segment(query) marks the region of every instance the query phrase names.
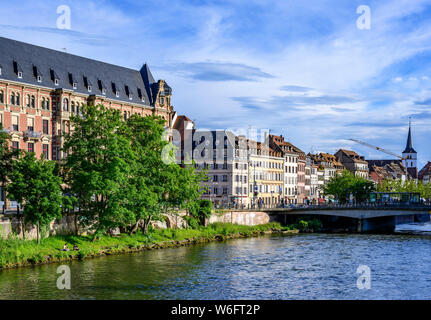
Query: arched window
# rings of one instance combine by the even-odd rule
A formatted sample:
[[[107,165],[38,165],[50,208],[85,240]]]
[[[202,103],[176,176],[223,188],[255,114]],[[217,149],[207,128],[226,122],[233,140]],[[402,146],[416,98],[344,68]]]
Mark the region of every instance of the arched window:
[[[64,98],[63,101],[63,111],[69,111],[69,102],[67,98]]]
[[[20,106],[20,94],[18,93],[16,94],[16,98],[15,102],[17,106]]]
[[[30,99],[31,101],[30,95],[27,95],[26,98],[26,107],[30,107]]]
[[[15,105],[15,93],[12,92],[10,96],[10,103],[11,105]]]
[[[46,100],[46,110],[49,110],[50,108],[50,101],[48,97]]]
[[[76,105],[76,115],[79,115],[79,112],[80,108],[78,102]]]
[[[1,89],[0,92],[0,103],[4,103],[4,93]]]
[[[33,94],[31,97],[31,108],[35,108],[35,97]]]
[[[75,113],[75,102],[72,101],[71,104],[71,112],[74,113]]]

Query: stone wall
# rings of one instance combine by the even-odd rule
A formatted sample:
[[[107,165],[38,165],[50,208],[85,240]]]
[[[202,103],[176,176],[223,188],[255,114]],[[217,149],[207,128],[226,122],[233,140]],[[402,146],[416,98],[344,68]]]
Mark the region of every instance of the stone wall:
[[[272,220],[268,214],[263,212],[252,212],[229,211],[221,213],[215,213],[207,220],[207,224],[218,222],[230,223],[251,226],[268,223]],[[45,232],[41,232],[41,236],[66,235],[75,234],[75,228],[74,215],[65,216],[60,220],[53,221]],[[17,217],[16,215],[0,215],[0,238],[6,238],[14,234],[21,238],[23,234],[21,221]],[[173,228],[183,228],[187,226],[187,224],[183,217],[186,213],[181,211],[178,215],[169,214],[165,216],[165,221],[151,223],[155,229]],[[37,235],[36,227],[31,225],[27,224],[25,228],[25,235],[26,239],[36,239]]]

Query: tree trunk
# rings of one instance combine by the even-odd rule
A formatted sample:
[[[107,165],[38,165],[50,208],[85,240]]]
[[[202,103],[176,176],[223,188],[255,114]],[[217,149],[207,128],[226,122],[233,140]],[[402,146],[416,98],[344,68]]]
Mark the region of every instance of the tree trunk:
[[[148,219],[144,221],[143,229],[143,233],[145,234],[149,233],[148,232],[149,225],[151,220],[149,219]]]
[[[136,232],[139,226],[140,222],[140,220],[138,220],[133,226],[129,232],[129,235],[131,235]]]
[[[25,239],[25,228],[24,217],[20,217],[19,220],[20,218],[22,232],[23,238],[24,241]]]
[[[40,224],[38,221],[37,226],[37,243],[40,244]]]

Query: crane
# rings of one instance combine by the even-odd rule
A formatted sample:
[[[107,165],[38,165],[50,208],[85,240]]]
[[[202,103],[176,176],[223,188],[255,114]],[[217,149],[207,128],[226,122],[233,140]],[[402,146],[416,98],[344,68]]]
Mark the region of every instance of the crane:
[[[407,159],[405,157],[398,155],[390,151],[388,151],[382,148],[369,144],[365,142],[360,141],[355,139],[348,139],[350,140],[368,147],[379,151],[396,157],[404,161]],[[403,164],[405,168],[405,181],[407,181],[408,177],[407,167],[406,163],[403,163]]]

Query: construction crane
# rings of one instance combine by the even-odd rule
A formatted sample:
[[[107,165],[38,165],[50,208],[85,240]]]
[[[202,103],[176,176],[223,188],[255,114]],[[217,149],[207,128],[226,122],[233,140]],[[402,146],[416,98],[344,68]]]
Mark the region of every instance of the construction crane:
[[[390,151],[388,151],[382,148],[369,144],[365,142],[360,141],[355,139],[348,139],[350,140],[368,147],[379,151],[396,157],[400,159],[406,163],[403,162],[403,166],[405,167],[405,181],[409,180],[408,179],[408,175],[406,162],[406,158],[402,156],[396,154]]]

